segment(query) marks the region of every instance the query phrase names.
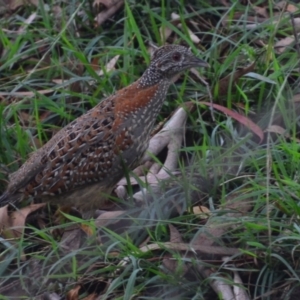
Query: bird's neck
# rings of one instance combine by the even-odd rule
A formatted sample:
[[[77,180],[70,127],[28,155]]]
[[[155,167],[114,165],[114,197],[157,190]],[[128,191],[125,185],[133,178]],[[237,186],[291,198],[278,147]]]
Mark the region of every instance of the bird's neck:
[[[161,82],[161,81],[165,81],[168,79],[165,79],[161,73],[156,68],[149,66],[151,67],[148,67],[139,80],[139,87],[144,88],[151,86],[153,86]]]

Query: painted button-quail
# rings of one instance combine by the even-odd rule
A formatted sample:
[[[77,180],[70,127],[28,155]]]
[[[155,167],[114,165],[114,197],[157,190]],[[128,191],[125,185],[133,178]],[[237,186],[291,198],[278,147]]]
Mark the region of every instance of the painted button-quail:
[[[92,109],[62,129],[40,149],[33,153],[27,161],[15,173],[11,174],[7,189],[0,198],[0,206],[10,203],[14,203],[25,197],[32,196],[37,199],[63,205],[74,205],[83,211],[89,211],[95,208],[100,208],[103,200],[103,194],[110,194],[115,184],[124,176],[124,168],[133,169],[138,163],[148,146],[150,134],[156,119],[160,111],[172,79],[176,74],[193,67],[206,67],[207,63],[193,55],[188,48],[178,45],[166,45],[155,50],[152,56],[150,65],[141,77],[135,82],[102,101]]]

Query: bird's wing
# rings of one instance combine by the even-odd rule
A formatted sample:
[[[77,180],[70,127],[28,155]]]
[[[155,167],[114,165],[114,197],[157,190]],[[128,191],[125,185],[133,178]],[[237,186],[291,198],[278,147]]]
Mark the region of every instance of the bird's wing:
[[[30,195],[51,195],[61,193],[78,187],[84,184],[106,180],[105,185],[112,175],[111,169],[118,165],[118,153],[127,150],[133,145],[134,141],[133,137],[129,133],[131,121],[130,116],[132,113],[146,106],[150,98],[155,96],[157,87],[153,86],[142,89],[137,87],[138,83],[137,81],[130,86],[118,91],[117,93],[101,102],[95,107],[69,124],[61,130],[47,143],[40,149],[31,155],[29,159],[22,165],[20,169],[11,175],[9,184],[5,196],[6,199],[18,191],[25,192]],[[115,180],[112,178],[110,184]]]
[[[95,157],[101,158],[103,156],[107,146],[111,144],[114,138],[111,128],[114,120],[113,102],[110,97],[97,105],[97,107],[89,111],[69,124],[61,130],[39,150],[33,153],[25,163],[15,173],[11,174],[9,183],[6,194],[13,194],[17,191],[24,189],[30,194],[35,194],[63,192],[73,187],[73,183],[82,185],[84,174]]]

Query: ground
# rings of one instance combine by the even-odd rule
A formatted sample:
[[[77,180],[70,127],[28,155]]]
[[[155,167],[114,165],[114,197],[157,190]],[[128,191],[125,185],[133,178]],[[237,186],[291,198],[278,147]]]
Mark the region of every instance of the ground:
[[[300,53],[298,35],[300,29],[299,6],[296,2],[272,1],[118,1],[69,1],[0,1],[0,194],[6,189],[9,174],[18,169],[31,153],[47,142],[58,130],[114,92],[138,79],[148,65],[152,46],[175,43],[191,47],[191,51],[209,63],[209,69],[193,69],[174,79],[153,133],[148,153],[137,170],[127,173],[92,220],[83,219],[80,212],[40,203],[32,204],[25,202],[0,208],[1,236],[0,299],[283,299],[298,299],[299,285],[299,147],[299,95]]]

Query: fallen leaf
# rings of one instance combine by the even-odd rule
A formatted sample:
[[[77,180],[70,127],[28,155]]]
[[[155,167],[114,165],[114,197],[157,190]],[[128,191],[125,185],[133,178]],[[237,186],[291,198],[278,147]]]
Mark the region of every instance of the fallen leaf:
[[[10,226],[10,218],[8,214],[8,205],[6,205],[0,208],[0,229],[2,235],[2,231],[6,228]]]
[[[169,38],[173,31],[173,30],[166,25],[162,25],[159,30],[161,39],[164,44],[168,38]],[[179,24],[180,22],[180,16],[175,13],[172,13],[171,15],[171,19],[170,23],[175,26]]]
[[[234,193],[226,197],[225,202],[219,209],[215,211],[213,216],[209,218],[203,231],[196,235],[193,239],[190,244],[193,249],[195,249],[195,246],[211,246],[216,250],[215,244],[218,239],[229,231],[232,225],[230,222],[226,223],[220,223],[220,218],[214,216],[218,216],[217,212],[219,211],[222,212],[222,217],[235,218],[239,218],[252,209],[253,203],[253,199],[245,197],[246,198],[240,198],[243,194],[248,196],[249,192],[248,188],[245,188],[245,190]],[[226,255],[225,253],[222,255]]]
[[[268,127],[265,131],[266,132],[271,132],[276,133],[281,135],[285,135],[286,131],[285,129],[280,126],[276,125],[272,125]]]
[[[69,291],[66,296],[66,299],[69,300],[78,300],[79,298],[79,292],[81,288],[81,285],[78,285],[76,286]]]
[[[260,142],[263,140],[264,136],[262,129],[251,120],[248,118],[244,116],[225,107],[218,104],[206,102],[199,102],[199,104],[201,104],[209,106],[213,106],[213,108],[218,110],[228,115],[242,124],[248,128],[260,138]]]
[[[194,206],[193,209],[193,213],[200,219],[207,219],[211,214],[211,212],[207,207],[203,206]]]
[[[121,1],[119,0],[94,0],[93,5],[94,7],[102,5],[107,9],[115,5],[119,2]]]
[[[295,11],[298,11],[298,8],[294,5],[290,3],[287,2],[289,1],[279,1],[279,2],[275,4],[275,7],[280,10],[286,9],[284,10],[291,13],[297,12]]]
[[[227,95],[229,86],[230,87],[230,82],[234,83],[240,78],[244,75],[248,73],[253,71],[255,66],[255,62],[252,63],[252,64],[244,68],[239,68],[241,69],[236,70],[234,74],[230,74],[223,78],[219,81],[219,86],[218,95],[223,96]]]
[[[101,227],[105,227],[108,223],[110,224],[118,222],[121,220],[120,216],[126,212],[124,211],[107,211],[98,216],[96,220],[95,219],[95,224],[98,228]]]
[[[36,5],[34,6],[38,7],[39,1],[39,0],[11,0],[6,2],[8,3],[6,4],[9,8],[11,10],[15,10],[21,6],[31,4]]]
[[[219,0],[219,1],[223,6],[228,7],[230,6],[228,5],[230,5],[228,1],[224,0]]]
[[[197,37],[199,36],[197,36],[188,28],[187,27],[187,31],[189,35],[189,36],[193,43],[198,44],[202,41]],[[178,26],[181,30],[182,28],[182,24],[178,24]]]
[[[300,102],[300,94],[295,94],[293,97],[293,101],[296,103]]]
[[[106,65],[105,68],[105,72],[110,72],[110,71],[115,69],[115,66],[120,56],[121,55],[117,55],[111,59]],[[99,76],[100,76],[104,75],[104,71],[103,70],[99,70],[101,71],[97,72]]]
[[[174,22],[174,26],[177,22],[177,27],[181,29],[182,29],[182,25],[183,24],[179,23],[180,19],[180,16],[178,14],[174,13],[172,13],[171,16],[172,22]],[[187,31],[189,35],[191,40],[196,44],[200,43],[201,40],[188,28],[187,27]]]
[[[235,298],[235,299],[246,300],[250,299],[246,291],[247,290],[243,283],[242,279],[240,277],[238,272],[237,271],[233,271],[234,275],[234,283],[233,287]]]
[[[25,32],[25,31],[28,26],[29,25],[34,21],[37,16],[37,13],[35,13],[31,14],[23,23],[25,24],[22,26],[21,26],[17,32],[18,35],[20,35]]]
[[[289,138],[294,140],[298,143],[300,143],[300,139],[296,138],[292,138],[284,128],[280,126],[276,125],[272,125],[268,127],[265,131],[266,132],[274,133],[284,136],[285,138]]]
[[[190,243],[173,243],[169,242],[149,244],[140,248],[140,251],[144,253],[151,251],[159,250],[164,249],[176,251],[181,251],[194,253],[196,252],[209,254],[224,255],[235,255],[241,252],[238,249],[234,248],[228,248],[216,246],[208,246],[204,244],[194,244],[194,240]],[[214,243],[215,239],[208,239],[213,243]],[[223,231],[221,227],[222,235],[224,231],[224,229]],[[217,228],[213,228],[211,229],[215,229]],[[229,227],[228,225],[227,228]]]
[[[268,11],[267,13],[267,9],[266,7],[252,6],[252,7],[256,13],[257,14],[265,18],[269,18]]]
[[[39,203],[41,204],[32,204],[19,210],[15,211],[14,211],[10,214],[9,214],[7,205],[1,208],[0,209],[0,216],[1,224],[0,222],[1,230],[1,235],[6,238],[17,238],[21,236],[25,225],[26,223],[26,219],[29,214],[45,206],[47,204],[43,203]]]
[[[183,240],[180,233],[179,232],[172,224],[169,224],[170,236],[170,242],[175,243],[183,243]]]
[[[160,27],[159,31],[161,39],[162,39],[163,43],[165,43],[168,38],[169,38],[173,31],[173,30],[168,27],[164,25],[165,26]]]
[[[295,38],[292,36],[288,36],[290,37],[286,37],[280,40],[275,43],[274,48],[278,54],[279,54],[283,53],[286,49],[288,47],[295,41]]]
[[[163,259],[162,263],[164,267],[168,269],[169,271],[174,273],[175,272],[181,271],[181,275],[185,274],[188,270],[188,269],[185,263],[179,263],[178,260],[174,260],[172,254],[166,254]],[[180,233],[179,232],[172,224],[169,224],[170,236],[170,242],[173,243],[183,243],[183,240]]]
[[[124,0],[120,0],[116,1],[113,2],[115,2],[114,5],[105,10],[100,12],[96,17],[95,19],[96,23],[96,27],[97,27],[101,25],[114,14],[116,13],[116,11],[120,9],[124,4]]]
[[[292,13],[296,12],[297,10],[298,12],[298,8],[295,6],[291,4],[288,4],[286,8],[286,11]]]

